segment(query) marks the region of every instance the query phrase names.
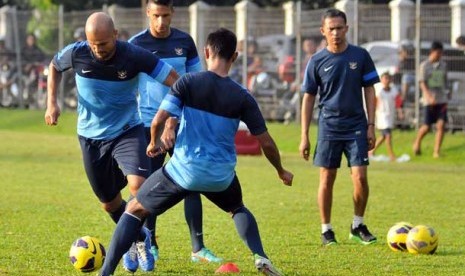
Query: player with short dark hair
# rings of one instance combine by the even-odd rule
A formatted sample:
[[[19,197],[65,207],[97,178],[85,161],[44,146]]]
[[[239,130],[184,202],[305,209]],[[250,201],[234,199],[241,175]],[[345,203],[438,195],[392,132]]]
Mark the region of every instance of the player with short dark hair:
[[[447,122],[448,115],[447,114],[448,108],[447,104],[450,97],[449,91],[447,87],[447,77],[448,71],[446,62],[442,59],[443,51],[443,44],[438,41],[434,41],[431,45],[430,52],[427,59],[420,64],[420,73],[419,82],[423,97],[424,111],[424,121],[419,129],[413,145],[413,149],[414,155],[421,155],[421,143],[423,139],[429,131],[432,125],[435,124],[436,128],[435,140],[433,152],[433,158],[440,158],[440,151],[445,131],[445,126]]]
[[[292,185],[293,175],[282,167],[279,152],[272,138],[268,133],[265,122],[256,102],[247,90],[230,78],[228,74],[232,64],[237,57],[236,46],[236,36],[230,30],[220,29],[208,35],[205,51],[208,71],[186,74],[177,81],[163,101],[153,121],[151,129],[151,140],[146,152],[150,157],[165,151],[175,146],[174,154],[167,164],[151,175],[139,191],[135,199],[129,202],[127,210],[118,223],[112,238],[100,275],[108,276],[114,272],[123,253],[130,247],[144,220],[150,214],[161,214],[175,205],[194,191],[199,191],[221,209],[231,214],[238,232],[240,236],[255,256],[255,267],[266,275],[282,275],[272,264],[264,252],[255,218],[249,210],[244,206],[240,184],[235,172],[236,157],[234,138],[241,119],[260,143],[266,157],[274,167],[285,185]],[[180,127],[176,138],[176,120],[180,121]],[[171,117],[178,119],[166,121]]]
[[[176,71],[181,76],[189,72],[198,72],[202,70],[202,66],[192,37],[188,34],[176,28],[170,26],[174,14],[173,1],[167,0],[147,0],[146,13],[149,20],[149,28],[148,28],[129,39],[130,43],[137,45],[146,49],[153,53],[162,60],[172,66]],[[189,227],[192,246],[191,260],[195,262],[221,262],[221,258],[216,257],[210,250],[205,247],[203,239],[202,218],[202,206],[200,194],[193,193],[184,199],[184,211],[186,221]],[[162,100],[169,90],[169,87],[155,81],[146,74],[141,74],[139,80],[139,107],[142,119],[144,123],[147,142],[150,143],[150,126],[153,118],[158,110]],[[156,217],[149,216],[146,220],[145,225],[151,232],[152,247],[151,250],[155,260],[158,260],[159,254],[158,245],[155,238],[156,234]],[[151,160],[151,173],[162,167],[167,153],[149,159]],[[128,269],[134,272],[137,267],[137,258],[130,259],[131,254],[126,254],[123,258],[123,265]],[[172,150],[168,153],[172,156]]]
[[[122,198],[120,191],[127,185],[131,194],[134,195],[149,175],[149,161],[145,153],[146,144],[143,125],[138,112],[137,93],[137,82],[139,73],[144,73],[170,87],[178,77],[173,68],[146,50],[128,43],[117,40],[117,31],[110,16],[99,11],[88,16],[85,28],[87,41],[76,42],[67,46],[56,54],[49,66],[47,108],[45,114],[46,125],[57,125],[60,109],[57,103],[57,90],[63,72],[71,68],[74,69],[78,94],[78,114],[77,131],[82,153],[86,174],[94,192],[112,219],[116,223],[125,210],[126,203]],[[150,237],[144,233],[137,241],[138,249],[146,253],[141,261],[147,271],[153,270],[153,258],[150,252]]]
[[[301,141],[299,149],[302,157],[308,161],[310,151],[309,132],[316,95],[319,92],[318,139],[314,155],[314,164],[320,167],[320,181],[318,195],[322,233],[321,239],[324,246],[337,243],[331,223],[331,213],[333,188],[343,153],[346,157],[350,168],[353,185],[354,218],[350,231],[350,237],[364,244],[374,243],[377,239],[368,231],[363,219],[368,199],[369,190],[367,177],[368,153],[375,146],[374,118],[375,114],[375,91],[373,85],[380,81],[373,62],[366,50],[348,43],[346,39],[348,29],[345,12],[335,9],[329,9],[324,13],[320,30],[327,42],[327,46],[314,55],[307,66],[302,87],[304,94],[302,103],[301,134]],[[363,106],[366,105],[366,114]]]

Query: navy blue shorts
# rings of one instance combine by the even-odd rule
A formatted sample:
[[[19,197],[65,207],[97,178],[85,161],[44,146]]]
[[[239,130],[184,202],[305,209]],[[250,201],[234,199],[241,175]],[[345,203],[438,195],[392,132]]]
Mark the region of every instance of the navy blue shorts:
[[[369,164],[368,157],[368,145],[366,137],[365,139],[341,140],[319,140],[315,148],[314,157],[314,165],[321,167],[328,168],[339,168],[341,163],[342,155],[343,153],[346,157],[348,162],[348,167],[357,166],[365,166]]]
[[[164,167],[163,167],[154,173],[147,179],[139,190],[136,197],[143,207],[151,213],[158,216],[178,203],[191,193],[197,193],[200,191],[190,191],[185,189],[173,181],[166,172]],[[240,184],[236,175],[232,182],[226,190],[219,192],[199,192],[224,211],[232,213],[236,210],[244,206],[242,199],[242,193]]]
[[[115,139],[109,140],[95,140],[79,136],[80,144],[83,158],[84,166],[88,179],[95,194],[101,202],[109,202],[115,198],[118,194],[127,184],[126,175],[138,175],[146,178],[150,175],[149,166],[149,161],[146,152],[146,143],[144,133],[144,129],[141,124],[130,129]]]
[[[444,122],[448,122],[447,115],[447,105],[448,104],[444,103],[443,104],[429,105],[425,106],[423,112],[424,110],[424,124],[429,126],[435,123],[439,120],[443,120]]]

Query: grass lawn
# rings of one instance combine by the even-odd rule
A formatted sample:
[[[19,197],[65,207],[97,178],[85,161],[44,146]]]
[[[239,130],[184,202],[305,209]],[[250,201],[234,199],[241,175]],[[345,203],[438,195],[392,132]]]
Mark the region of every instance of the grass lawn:
[[[332,222],[339,242],[337,246],[326,248],[320,247],[320,227],[316,196],[318,184],[318,169],[299,157],[298,148],[300,133],[299,125],[270,123],[269,130],[281,150],[284,166],[295,174],[293,188],[281,185],[274,170],[264,157],[239,156],[237,172],[243,188],[244,202],[256,217],[266,252],[278,268],[288,275],[464,275],[465,221],[464,217],[465,137],[463,133],[447,134],[443,146],[444,157],[436,160],[432,158],[433,135],[428,135],[424,140],[423,157],[413,157],[409,163],[374,163],[369,167],[370,197],[365,219],[371,230],[378,238],[378,243],[365,247],[347,239],[353,212],[349,171],[344,164],[340,171],[335,185]],[[99,238],[104,245],[108,246],[114,226],[91,191],[83,169],[78,141],[75,132],[75,113],[63,113],[57,127],[48,127],[43,124],[43,111],[26,111],[1,109],[0,115],[0,187],[2,198],[0,205],[0,275],[82,275],[73,269],[68,259],[68,253],[71,243],[80,236],[89,235]],[[161,259],[155,273],[143,273],[138,271],[135,275],[213,275],[218,265],[210,264],[194,264],[190,262],[190,242],[181,204],[159,217],[157,228]],[[243,275],[256,275],[250,254],[235,232],[233,220],[204,198],[204,237],[206,245],[218,255],[237,264]],[[431,225],[439,234],[439,246],[435,255],[416,255],[392,252],[386,244],[386,234],[390,227],[397,221]],[[413,131],[394,131],[394,149],[398,154],[411,153],[411,145],[415,135]],[[129,275],[119,266],[116,275]],[[312,134],[317,132],[313,125]]]

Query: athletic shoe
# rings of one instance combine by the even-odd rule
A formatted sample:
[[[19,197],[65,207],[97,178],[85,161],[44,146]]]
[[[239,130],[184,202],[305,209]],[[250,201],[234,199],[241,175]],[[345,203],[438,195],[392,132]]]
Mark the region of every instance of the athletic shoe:
[[[365,245],[371,244],[376,242],[377,238],[370,233],[366,225],[362,224],[360,224],[357,228],[353,229],[351,225],[351,229],[349,237],[349,238],[353,240],[361,243]]]
[[[284,275],[283,273],[273,266],[270,260],[261,256],[257,254],[254,255],[255,262],[255,266],[259,272],[260,272],[265,275],[276,276],[280,276]]]
[[[326,246],[333,245],[337,244],[337,241],[335,237],[335,234],[332,229],[330,229],[325,232],[321,234],[321,240],[323,245]]]
[[[153,256],[155,262],[158,261],[159,257],[159,252],[157,247],[156,249],[156,247],[152,245],[150,250]]]
[[[136,242],[137,255],[140,268],[144,271],[153,271],[155,267],[155,263],[154,258],[150,249],[151,249],[150,234],[149,230],[144,227],[142,228],[146,235],[144,241],[140,241]]]
[[[224,260],[216,256],[208,249],[204,247],[200,251],[191,254],[191,260],[194,262],[207,262],[220,263]]]
[[[138,268],[139,264],[138,261],[136,245],[137,244],[133,243],[129,250],[123,256],[123,267],[126,271],[134,273]]]

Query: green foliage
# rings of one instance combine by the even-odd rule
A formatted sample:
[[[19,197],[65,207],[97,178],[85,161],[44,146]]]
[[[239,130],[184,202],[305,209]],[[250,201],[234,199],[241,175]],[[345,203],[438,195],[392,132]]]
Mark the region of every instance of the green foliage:
[[[316,196],[318,185],[318,169],[299,157],[297,151],[300,134],[299,126],[295,123],[287,126],[269,123],[269,130],[280,148],[284,165],[295,174],[294,184],[291,188],[280,184],[276,174],[264,157],[239,156],[237,172],[242,185],[245,203],[257,219],[266,252],[276,265],[288,275],[463,275],[463,248],[465,248],[463,210],[465,166],[463,162],[465,145],[463,133],[447,134],[444,143],[444,158],[436,160],[431,157],[433,135],[429,134],[424,142],[423,156],[413,158],[409,163],[374,163],[369,167],[370,193],[366,221],[372,231],[380,239],[376,245],[362,246],[348,240],[348,232],[352,217],[352,186],[350,182],[350,173],[345,164],[340,168],[334,190],[333,223],[340,245],[328,248],[321,248],[319,234],[320,228]],[[67,257],[72,242],[80,236],[91,235],[99,238],[107,248],[115,225],[100,207],[85,177],[76,132],[76,113],[63,113],[56,127],[44,126],[43,111],[32,111],[0,109],[0,171],[3,200],[0,206],[0,275],[23,276],[83,275],[73,269]],[[213,275],[218,264],[192,264],[189,260],[190,242],[183,212],[183,203],[158,218],[158,237],[161,259],[157,264],[156,275]],[[250,254],[235,232],[231,217],[203,198],[205,244],[220,256],[237,264],[241,270],[241,275],[257,275]],[[431,257],[392,252],[385,243],[386,234],[390,227],[398,221],[407,221],[413,224],[430,224],[439,234],[439,245],[437,253]],[[397,153],[409,153],[415,131],[394,131],[394,146]],[[115,275],[129,275],[119,266]],[[313,145],[316,127],[312,125]]]
[[[28,32],[36,34],[38,46],[44,51],[49,54],[52,54],[57,51],[58,45],[57,40],[58,42],[58,6],[52,4],[50,0],[34,0],[30,2],[35,8],[33,14],[28,23]]]

